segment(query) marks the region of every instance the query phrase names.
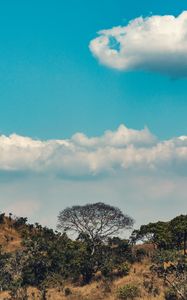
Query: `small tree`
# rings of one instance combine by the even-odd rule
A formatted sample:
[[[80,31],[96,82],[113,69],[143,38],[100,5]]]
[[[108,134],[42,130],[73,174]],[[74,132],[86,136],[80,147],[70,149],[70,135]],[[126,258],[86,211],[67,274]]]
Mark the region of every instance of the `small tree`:
[[[171,233],[169,229],[169,222],[163,222],[159,221],[155,223],[150,223],[146,225],[142,225],[139,230],[134,230],[131,236],[131,240],[132,244],[133,244],[140,240],[144,242],[149,242],[153,243],[156,247],[162,249],[166,249],[170,247],[171,245]]]
[[[128,229],[132,227],[134,222],[132,218],[127,215],[123,214],[121,210],[118,208],[99,202],[94,204],[89,204],[82,206],[74,206],[70,208],[69,207],[63,210],[59,213],[58,219],[58,223],[57,228],[65,232],[72,232],[78,235],[86,234],[90,240],[92,244],[92,255],[95,251],[95,247],[99,244],[98,243],[107,241],[109,237],[115,236],[119,234],[121,230]]]

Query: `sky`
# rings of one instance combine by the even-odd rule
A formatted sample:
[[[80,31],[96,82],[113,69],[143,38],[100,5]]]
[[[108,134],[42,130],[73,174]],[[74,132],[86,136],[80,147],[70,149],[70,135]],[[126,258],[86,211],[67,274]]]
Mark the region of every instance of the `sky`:
[[[136,225],[160,219],[169,219],[181,213],[186,213],[187,171],[187,11],[184,0],[167,0],[163,1],[141,0],[104,0],[100,1],[72,0],[36,1],[9,0],[0,2],[0,166],[0,210],[23,216],[28,216],[30,222],[40,222],[55,229],[58,212],[68,206],[100,201],[117,206],[136,220]]]

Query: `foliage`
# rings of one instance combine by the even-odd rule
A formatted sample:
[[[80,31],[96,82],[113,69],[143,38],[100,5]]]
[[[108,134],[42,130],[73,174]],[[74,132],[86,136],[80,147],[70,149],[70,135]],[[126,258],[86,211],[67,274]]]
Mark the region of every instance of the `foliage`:
[[[152,272],[156,274],[159,278],[163,279],[163,283],[166,284],[174,291],[178,298],[176,299],[183,299],[183,300],[187,299],[187,263],[186,256],[182,255],[179,252],[177,256],[176,254],[172,257],[172,261],[168,261],[168,255],[164,256],[159,254],[159,256],[157,260],[156,259],[156,264],[151,267]],[[164,261],[163,257],[166,257],[166,260]],[[162,259],[159,258],[161,257]]]
[[[92,250],[94,253],[95,248],[98,243],[106,241],[109,237],[117,235],[122,230],[127,228],[131,228],[134,222],[132,218],[127,215],[124,215],[120,209],[103,203],[99,203],[89,204],[82,206],[74,206],[70,208],[69,207],[63,210],[59,213],[58,220],[58,228],[64,232],[72,232],[77,234],[78,236],[82,234],[86,235],[90,240],[92,244]]]
[[[95,236],[94,241],[94,252],[93,249],[93,240],[87,232],[80,232],[76,240],[72,240],[64,233],[55,232],[51,229],[44,227],[37,223],[33,224],[27,224],[27,218],[15,218],[10,215],[7,224],[12,229],[16,229],[22,237],[22,247],[15,252],[9,253],[0,252],[0,290],[8,290],[19,299],[24,295],[25,289],[29,286],[34,286],[39,288],[44,295],[49,287],[56,287],[60,290],[62,290],[66,281],[78,284],[86,284],[90,282],[99,271],[102,275],[104,279],[109,280],[112,278],[112,273],[121,266],[119,273],[127,274],[129,268],[125,263],[131,259],[132,254],[132,250],[128,240],[122,240],[119,238],[102,239],[103,237]],[[122,221],[123,217],[118,209],[109,208],[110,216],[115,216],[114,211]],[[114,219],[114,229],[118,223]],[[108,225],[112,221],[108,218]],[[107,220],[103,217],[103,222]],[[103,208],[108,209],[105,205]],[[123,226],[120,222],[118,225]],[[102,214],[98,213],[99,217]]]
[[[114,267],[113,262],[111,261],[106,260],[104,264],[103,265],[102,267],[101,265],[101,273],[104,278],[108,278],[108,279],[112,278],[112,274]]]
[[[145,249],[143,248],[138,248],[135,252],[135,257],[138,262],[141,262],[143,258],[144,259],[147,255],[147,253]]]
[[[131,239],[133,243],[140,240],[143,241],[148,241],[154,244],[159,248],[167,249],[171,244],[171,240],[169,228],[169,223],[167,222],[159,222],[161,221],[154,223],[150,223],[147,225],[142,225],[139,230],[137,230],[133,231],[131,238]]]
[[[127,284],[122,287],[118,288],[117,293],[118,300],[119,299],[128,300],[128,299],[132,300],[140,296],[140,292],[139,287],[133,284]]]
[[[184,255],[187,254],[186,252],[187,250],[187,215],[181,215],[171,220],[169,224],[169,229],[171,233],[172,239],[172,243],[176,246],[177,250],[182,249],[183,249]]]
[[[161,222],[161,221],[154,223],[150,223],[146,225],[142,225],[139,230],[134,230],[131,236],[131,241],[133,244],[140,240],[143,241],[148,241],[154,244],[155,244],[156,248],[161,249],[167,250],[172,249],[179,250],[183,249],[184,256],[185,254],[186,256],[187,248],[187,215],[181,215],[177,217],[168,222]]]
[[[133,262],[134,260],[132,249],[132,245],[130,244],[129,240],[123,239],[118,238],[120,237],[113,237],[108,240],[108,245],[111,252],[111,254],[115,263],[115,265],[117,265],[121,264],[122,261],[129,261]]]
[[[130,268],[129,264],[125,262],[121,264],[118,266],[118,274],[121,276],[127,276],[129,274]]]
[[[151,242],[156,247],[151,258],[153,264],[149,272],[151,276],[143,282],[145,290],[155,296],[159,293],[159,287],[154,283],[155,276],[170,288],[165,294],[165,300],[182,300],[187,299],[187,271],[186,238],[187,227],[186,216],[182,215],[168,222],[159,222],[142,225],[139,230],[135,230],[131,236],[130,240],[126,239],[121,239],[118,235],[122,229],[124,230],[132,226],[133,221],[130,217],[125,215],[117,208],[100,203],[83,206],[76,206],[62,211],[59,216],[59,222],[62,233],[42,226],[38,223],[32,224],[27,224],[27,219],[22,217],[18,218],[13,218],[11,214],[8,219],[4,214],[0,214],[0,220],[1,226],[10,226],[10,229],[16,230],[22,238],[22,247],[11,253],[5,253],[0,247],[0,290],[11,290],[12,299],[27,299],[26,290],[28,286],[37,286],[45,299],[47,289],[53,287],[65,292],[64,288],[65,284],[72,282],[79,285],[87,284],[92,280],[99,278],[106,283],[106,289],[109,290],[112,280],[118,276],[124,276],[128,275],[132,264],[136,261],[141,261],[148,253],[144,245],[134,246],[135,242],[141,240]],[[119,299],[135,299],[139,294],[139,290],[138,286],[129,284],[117,290],[117,295]],[[67,236],[66,231],[76,231],[76,239],[71,239]],[[74,217],[76,221],[73,225]]]
[[[160,249],[162,250],[156,250],[153,255],[152,258],[152,262],[156,263],[158,265],[166,263],[170,263],[178,261],[177,260],[180,256],[180,255],[177,251],[173,250],[164,250]]]
[[[15,228],[19,228],[23,226],[27,223],[27,218],[21,217],[17,217],[14,221],[14,226]]]

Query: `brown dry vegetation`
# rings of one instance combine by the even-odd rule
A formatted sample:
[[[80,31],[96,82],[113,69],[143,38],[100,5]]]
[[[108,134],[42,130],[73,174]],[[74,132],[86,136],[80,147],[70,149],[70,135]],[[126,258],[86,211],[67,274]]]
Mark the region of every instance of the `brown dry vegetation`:
[[[124,286],[125,284],[132,283],[138,285],[141,291],[141,296],[136,299],[149,300],[164,300],[164,288],[161,283],[156,279],[151,277],[151,273],[149,272],[150,262],[148,258],[140,263],[136,263],[132,265],[131,270],[129,275],[113,281],[108,283],[101,280],[94,281],[88,285],[77,287],[67,283],[64,287],[62,292],[56,289],[49,289],[47,292],[46,299],[49,300],[117,300],[116,292],[117,288]],[[0,244],[3,250],[7,252],[11,252],[21,248],[21,239],[20,235],[12,226],[10,221],[7,217],[5,223],[0,225]],[[28,299],[31,300],[38,300],[43,299],[40,291],[36,288],[31,287],[27,289]],[[145,287],[146,282],[149,283],[154,280],[154,286],[158,287],[159,291],[159,295],[155,295],[148,293]],[[0,300],[7,300],[11,298],[8,292],[0,292]],[[69,296],[65,295],[65,291],[68,288],[71,292]],[[144,246],[149,248],[151,246]]]
[[[12,252],[20,248],[21,248],[21,238],[19,233],[13,228],[12,223],[9,219],[5,217],[5,221],[4,224],[0,224],[0,245],[5,252]]]
[[[131,283],[135,284],[139,286],[141,292],[141,296],[136,299],[149,300],[164,300],[164,288],[161,281],[160,283],[158,279],[153,278],[154,286],[159,287],[159,295],[154,295],[147,292],[144,286],[145,282],[149,282],[152,280],[150,271],[149,273],[150,262],[146,259],[141,263],[136,263],[132,266],[131,271],[129,275],[113,281],[112,283],[108,283],[101,281],[103,280],[93,282],[87,285],[80,287],[74,286],[70,284],[65,285],[63,291],[60,291],[56,289],[49,289],[46,296],[46,300],[117,300],[116,292],[117,288],[124,286],[126,284]],[[30,287],[27,292],[28,292],[28,300],[42,300],[41,292],[40,292],[35,288]],[[2,292],[0,295],[0,300],[5,300],[12,299],[7,292]],[[65,297],[65,290],[69,287],[71,294]]]

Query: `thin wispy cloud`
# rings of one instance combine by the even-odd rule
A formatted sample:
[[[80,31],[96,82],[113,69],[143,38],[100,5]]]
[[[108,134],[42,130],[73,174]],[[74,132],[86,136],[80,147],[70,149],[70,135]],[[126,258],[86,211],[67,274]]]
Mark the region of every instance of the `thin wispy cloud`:
[[[12,214],[12,212],[17,216],[27,216],[31,217],[32,216],[39,211],[40,207],[40,203],[38,201],[30,200],[25,200],[25,199],[21,201],[20,200],[6,206],[4,210],[7,214],[11,212]]]
[[[112,68],[125,71],[134,70],[143,70],[165,74],[173,78],[187,76],[187,11],[183,11],[179,16],[167,15],[162,16],[154,15],[146,18],[140,17],[130,21],[126,26],[119,26],[104,30],[99,31],[97,37],[91,41],[89,47],[93,55],[103,64]]]
[[[146,128],[139,130],[129,129],[124,125],[120,125],[116,131],[106,131],[102,136],[96,137],[88,137],[82,133],[77,133],[69,139],[42,141],[20,136],[15,134],[8,136],[0,136],[0,168],[1,176],[3,176],[3,172],[8,173],[20,172],[46,175],[51,174],[56,176],[79,179],[86,176],[93,178],[100,175],[112,175],[118,172],[126,172],[130,170],[156,171],[171,172],[183,175],[187,175],[187,136],[174,137],[168,140],[159,140]]]

